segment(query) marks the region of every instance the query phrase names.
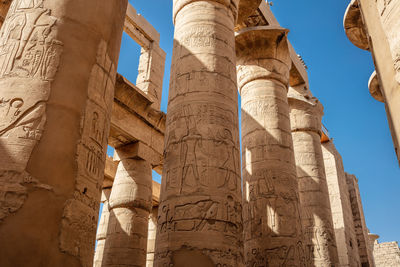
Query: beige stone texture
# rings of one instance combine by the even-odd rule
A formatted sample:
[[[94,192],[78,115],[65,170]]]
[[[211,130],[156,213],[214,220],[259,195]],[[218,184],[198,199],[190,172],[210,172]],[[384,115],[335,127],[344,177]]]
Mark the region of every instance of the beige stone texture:
[[[380,102],[384,102],[385,101],[381,90],[380,88],[378,75],[377,74],[375,70],[372,74],[368,83],[368,86],[370,93],[374,98],[376,100]]]
[[[381,243],[375,242],[374,248],[374,252],[375,266],[378,267],[400,267],[400,251],[399,246],[397,242],[389,242]]]
[[[8,10],[11,4],[12,0],[0,0],[0,29],[3,24],[6,18]]]
[[[146,267],[153,267],[154,261],[155,244],[156,240],[157,223],[158,211],[158,206],[153,206],[153,208],[149,218],[148,230],[147,249]],[[156,195],[153,190],[153,197]],[[153,189],[154,191],[154,186]]]
[[[240,154],[238,119],[238,103],[237,96],[234,29],[239,1],[199,1],[175,0],[173,4],[173,18],[175,25],[174,42],[171,72],[168,112],[165,135],[165,158],[161,191],[161,201],[159,209],[154,266],[186,266],[189,261],[192,266],[242,266],[242,240]]]
[[[347,186],[346,177],[343,165],[343,161],[332,140],[329,141],[322,144],[322,148],[326,175],[331,206],[336,243],[338,251],[339,262],[339,266],[343,267],[354,266],[360,266],[360,258],[357,245],[357,239],[354,224],[349,192]]]
[[[241,29],[246,27],[267,26],[280,26],[279,23],[273,14],[269,6],[266,1],[262,1],[257,10],[245,20],[237,25],[236,28],[237,31]],[[292,61],[290,72],[290,77],[289,82],[290,86],[295,86],[302,85],[309,89],[308,75],[307,72],[306,67],[297,54],[293,47],[289,41],[289,49],[290,57]]]
[[[346,173],[346,179],[348,187],[351,205],[353,216],[355,230],[357,239],[357,243],[360,257],[361,265],[364,266],[373,266],[374,261],[373,260],[373,256],[370,252],[369,245],[368,229],[366,225],[361,198],[359,190],[358,182],[357,178],[353,175]]]
[[[144,158],[132,151],[131,146],[127,146],[116,148],[116,152],[114,158],[118,158],[119,162],[109,201],[109,217],[108,228],[106,232],[106,240],[104,246],[104,252],[101,266],[145,266],[146,260],[148,225],[149,216],[152,206],[152,176],[150,163]]]
[[[360,48],[369,50],[372,54],[378,76],[379,87],[384,101],[396,153],[400,164],[400,105],[397,104],[400,102],[400,32],[397,30],[400,26],[400,2],[393,0],[378,0],[374,1],[368,0],[351,0],[344,19],[344,27],[347,35],[352,43]],[[371,93],[377,92],[372,89]]]
[[[5,242],[0,242],[0,266],[25,266],[29,261],[29,266],[92,266],[99,204],[111,114],[117,65],[127,0],[89,0],[85,1],[49,0],[13,0],[0,34],[0,97],[1,101],[0,158],[0,236]]]
[[[138,153],[147,154],[146,158],[150,163],[153,169],[160,173],[162,169],[165,125],[166,114],[153,107],[153,103],[148,95],[120,75],[117,76],[114,101],[111,122],[111,127],[109,139],[109,145],[113,147],[118,147],[132,144],[139,142],[143,144],[142,149]],[[134,144],[130,149],[135,149]]]
[[[321,130],[322,126],[323,106],[315,97],[310,97],[304,94],[302,87],[298,88],[290,88],[288,96],[290,111],[290,118],[295,159],[299,184],[299,192],[303,232],[305,237],[306,256],[313,266],[325,266],[329,267],[338,265],[338,256],[333,225],[331,207],[326,179],[324,161],[321,144]]]
[[[287,97],[291,61],[289,53],[287,38],[287,30],[279,27],[258,26],[251,28],[246,28],[237,33],[236,40],[236,48],[239,90],[242,98],[242,154],[243,191],[244,253],[246,266],[303,266],[305,262],[305,254],[302,239],[301,219],[299,209],[298,187],[289,117],[289,107]]]
[[[373,265],[371,266],[376,266],[375,260],[374,249],[375,243],[379,242],[378,241],[379,235],[368,233],[368,249],[371,256],[372,254]]]
[[[96,236],[97,245],[96,246],[93,267],[101,267],[104,255],[104,251],[107,234],[110,214],[109,209],[109,199],[111,192],[111,187],[107,188],[103,188],[102,190],[102,194],[101,203],[103,203],[103,206],[97,231]]]

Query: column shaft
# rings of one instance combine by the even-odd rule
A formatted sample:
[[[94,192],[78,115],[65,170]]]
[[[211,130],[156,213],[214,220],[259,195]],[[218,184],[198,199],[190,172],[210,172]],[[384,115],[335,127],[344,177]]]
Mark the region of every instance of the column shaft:
[[[13,0],[0,34],[0,237],[7,242],[0,242],[0,266],[61,266],[92,266],[99,204],[109,129],[109,124],[113,100],[115,79],[121,39],[127,4],[127,0],[89,0],[81,1],[59,0]]]
[[[242,101],[242,155],[244,187],[243,215],[244,219],[244,253],[246,266],[304,266],[305,262],[299,206],[298,188],[289,117],[289,109],[287,95],[289,71],[291,63],[286,35],[287,31],[280,28],[258,27],[241,30],[236,38],[238,62],[238,78]]]
[[[327,183],[326,179],[324,161],[321,144],[321,121],[323,113],[322,105],[314,98],[307,100],[300,95],[291,87],[289,95],[290,115],[295,157],[297,170],[297,174],[299,181],[299,194],[300,198],[303,232],[305,236],[306,255],[309,262],[314,266],[324,266],[329,267],[338,265],[338,257],[336,245]]]
[[[236,84],[234,27],[238,1],[198,1],[174,0],[175,35],[171,73],[171,80],[165,139],[165,155],[156,241],[155,266],[194,266],[241,266],[242,257],[241,248],[242,223],[241,218],[241,186],[239,148],[238,109],[237,88]]]
[[[101,213],[100,220],[97,231],[96,235],[96,239],[97,243],[95,253],[93,266],[96,267],[101,267],[102,265],[103,258],[104,254],[104,249],[107,235],[109,219],[110,212],[109,211],[109,199],[111,192],[111,188],[103,188],[102,194],[102,198],[101,202],[103,203],[103,208]]]
[[[104,249],[103,267],[112,266],[123,266],[142,267],[146,265],[147,236],[148,236],[148,221],[152,203],[152,171],[151,166],[147,161],[140,159],[129,159],[122,159],[119,163],[111,194],[109,202],[109,220],[107,232],[107,236]]]

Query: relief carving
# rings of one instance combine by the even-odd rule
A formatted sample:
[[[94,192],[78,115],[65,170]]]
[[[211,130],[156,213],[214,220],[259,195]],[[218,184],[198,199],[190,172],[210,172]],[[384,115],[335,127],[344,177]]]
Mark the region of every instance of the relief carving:
[[[0,31],[0,88],[2,88],[0,95],[0,139],[2,147],[0,152],[3,164],[0,168],[0,195],[5,208],[0,213],[3,220],[11,213],[21,208],[28,194],[27,187],[34,184],[35,190],[40,189],[51,190],[48,186],[42,185],[28,174],[25,170],[33,149],[40,140],[46,123],[46,103],[50,95],[51,83],[57,72],[63,47],[63,43],[56,39],[57,33],[57,18],[51,15],[51,10],[44,7],[43,0],[14,0],[11,5],[6,19]]]
[[[88,247],[74,246],[74,242],[81,244],[87,243],[88,238],[88,234],[82,234],[81,224],[87,228],[87,233],[91,233],[95,234],[96,224],[96,213],[99,207],[98,200],[104,176],[104,172],[107,143],[109,132],[110,116],[114,94],[116,74],[116,69],[114,64],[108,54],[107,49],[107,43],[102,39],[97,49],[96,61],[91,72],[88,84],[88,99],[86,103],[86,108],[82,118],[81,127],[81,140],[78,145],[77,152],[77,157],[78,171],[75,183],[75,188],[74,199],[68,200],[64,210],[62,232],[60,239],[60,248],[64,251],[76,256],[80,257],[83,266],[89,266],[92,259],[90,258],[92,247]],[[69,211],[73,208],[81,208],[81,212],[91,215],[87,220],[82,220],[76,217],[75,213]],[[93,220],[91,214],[94,214]],[[79,223],[75,222],[79,219]],[[78,251],[75,247],[79,247]]]

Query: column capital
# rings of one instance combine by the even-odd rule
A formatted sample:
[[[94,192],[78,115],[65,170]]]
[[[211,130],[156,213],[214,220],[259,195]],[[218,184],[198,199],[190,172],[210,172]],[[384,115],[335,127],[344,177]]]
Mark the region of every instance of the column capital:
[[[221,4],[225,6],[231,10],[235,19],[235,21],[237,20],[239,5],[240,0],[173,0],[173,21],[175,25],[175,23],[176,17],[180,10],[181,10],[187,5],[196,2],[213,2]],[[247,2],[248,2],[252,0],[247,0]]]
[[[275,80],[283,84],[287,87],[289,80],[289,74],[291,65],[291,61],[287,37],[289,30],[287,29],[275,26],[260,26],[256,27],[251,27],[243,29],[237,32],[236,37],[236,49],[238,72],[238,78],[239,88],[242,88],[246,84],[257,79],[270,79]]]
[[[346,35],[351,42],[357,47],[364,50],[369,50],[368,34],[367,33],[360,9],[359,4],[357,0],[352,0],[349,5],[345,13],[343,23]]]
[[[380,88],[379,78],[376,72],[377,71],[374,71],[371,76],[368,83],[368,86],[370,93],[374,99],[380,102],[384,103],[385,101],[384,97]]]
[[[290,116],[291,128],[292,132],[305,131],[309,131],[318,133],[321,137],[322,133],[322,117],[324,113],[323,110],[323,106],[317,98],[311,96],[299,94],[295,89],[291,88],[290,87],[288,95],[288,101],[290,109]]]

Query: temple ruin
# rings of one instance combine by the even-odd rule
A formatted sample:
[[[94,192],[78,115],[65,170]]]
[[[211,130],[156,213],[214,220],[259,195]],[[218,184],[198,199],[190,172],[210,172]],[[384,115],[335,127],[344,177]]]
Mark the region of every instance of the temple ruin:
[[[342,158],[322,121],[324,110],[322,103],[312,94],[305,65],[289,41],[288,29],[283,28],[272,13],[267,2],[259,0],[174,0],[172,17],[175,28],[167,115],[160,110],[166,54],[160,46],[160,33],[126,0],[1,0],[0,8],[0,267],[26,266],[111,267],[121,266],[162,267],[268,267],[301,266],[400,267],[400,251],[397,243],[379,243],[376,235],[369,233],[364,214],[357,177],[346,172]],[[370,79],[369,89],[374,98],[385,103],[396,151],[399,157],[400,119],[400,72],[398,27],[400,23],[400,1],[381,0],[368,4],[370,0],[352,0],[345,16],[344,25],[347,36],[357,47],[372,51],[377,70]],[[123,31],[141,47],[136,84],[116,72]],[[161,185],[152,180],[152,170],[162,175]],[[241,130],[239,126],[238,94],[241,98]],[[107,155],[107,146],[114,148],[114,155]]]

